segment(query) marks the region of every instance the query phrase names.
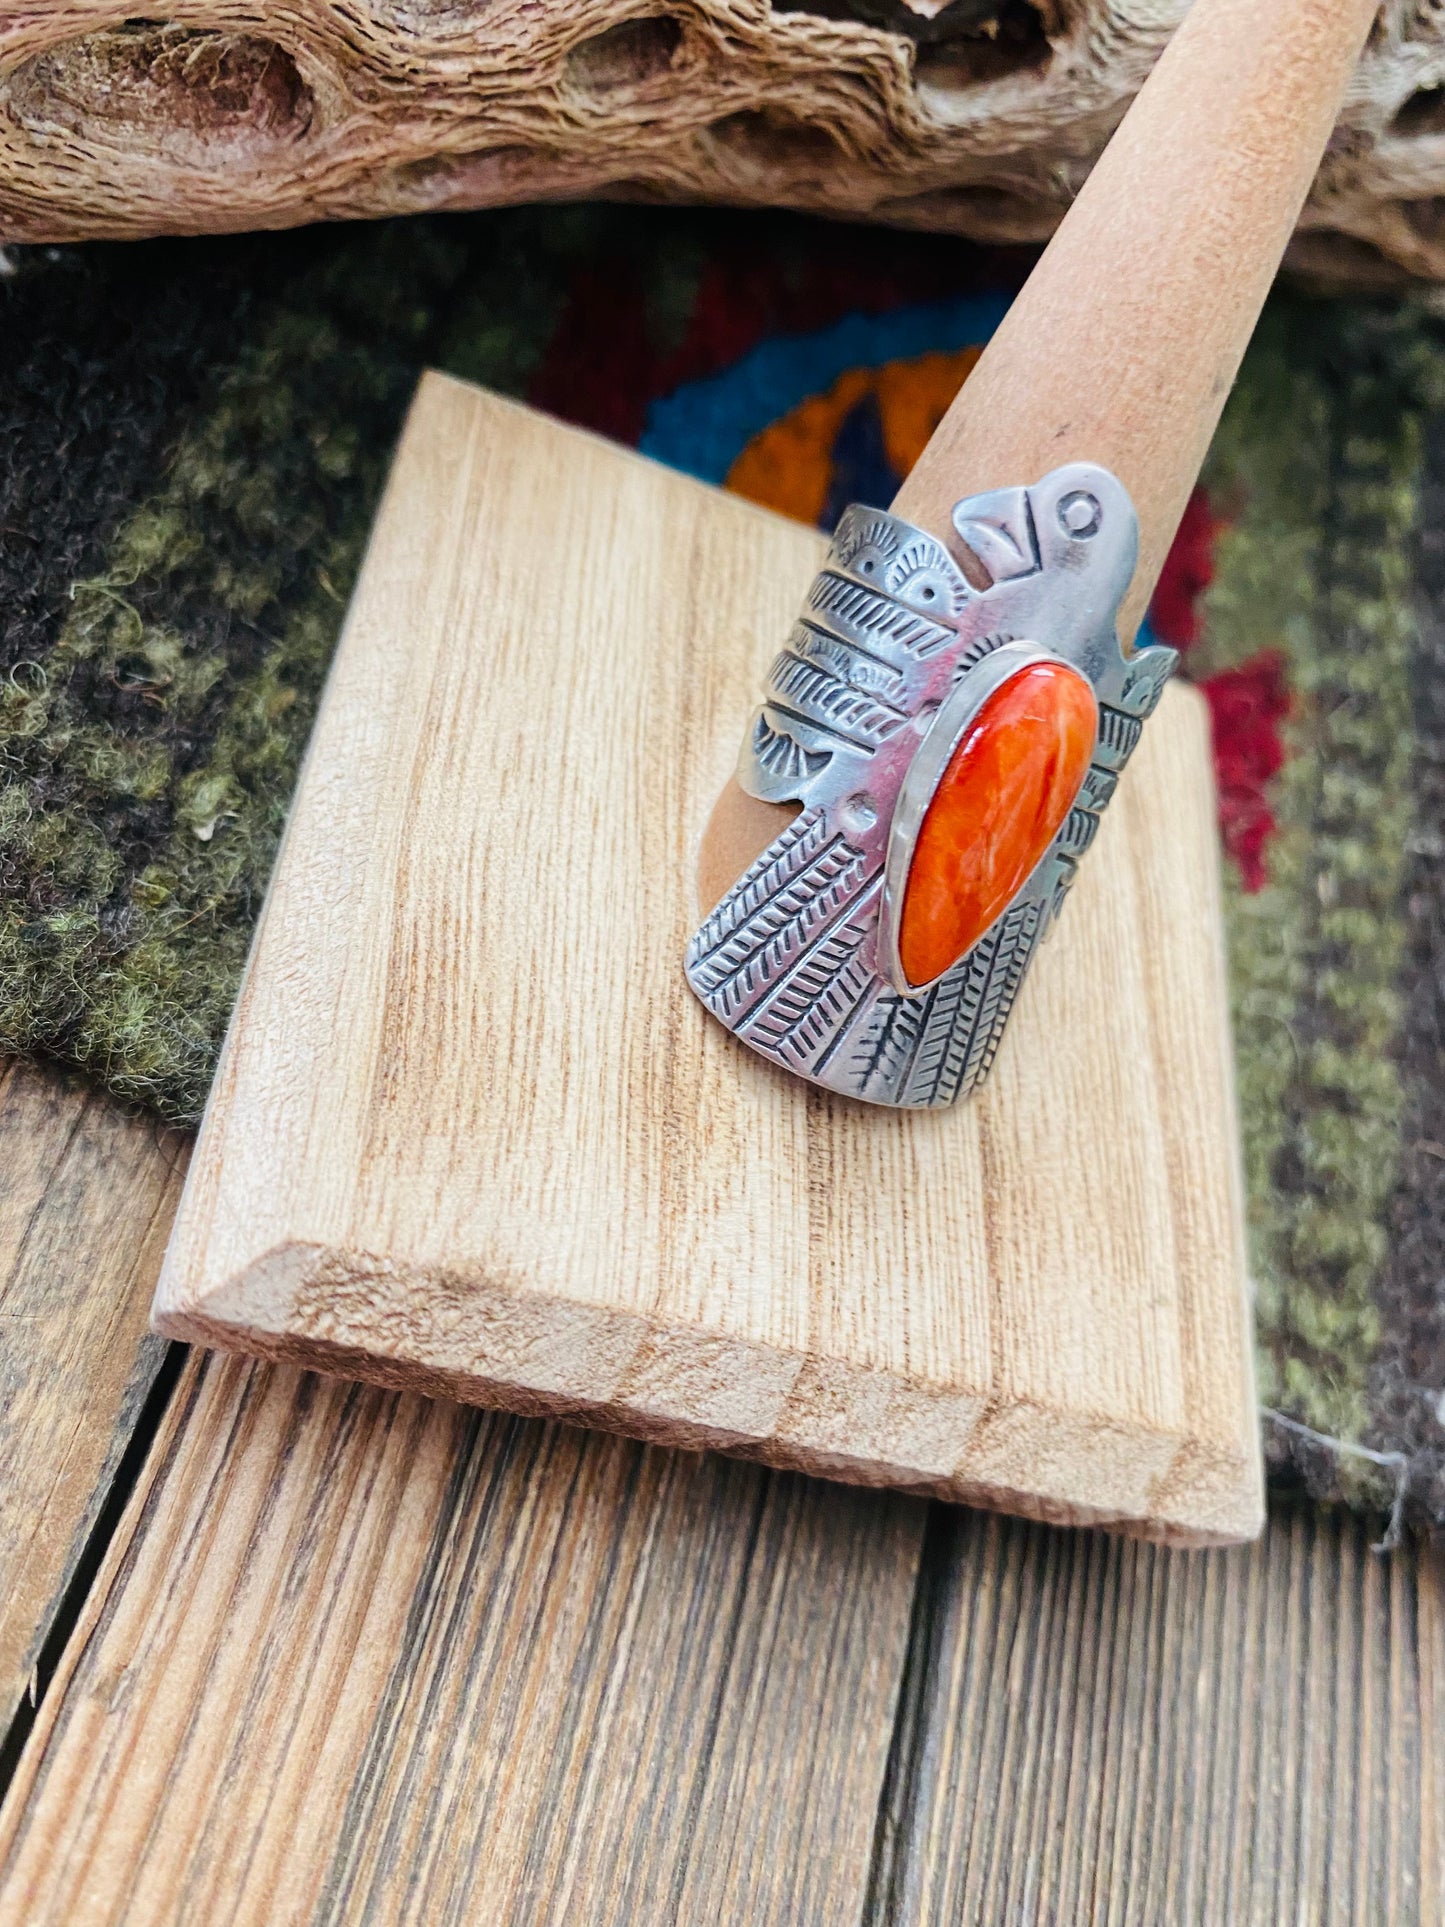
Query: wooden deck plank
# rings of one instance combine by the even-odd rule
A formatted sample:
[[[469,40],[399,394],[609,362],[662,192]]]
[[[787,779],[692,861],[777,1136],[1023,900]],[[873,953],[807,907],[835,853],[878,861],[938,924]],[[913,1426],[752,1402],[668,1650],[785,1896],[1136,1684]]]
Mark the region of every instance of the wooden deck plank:
[[[147,1309],[183,1176],[184,1139],[123,1115],[105,1099],[57,1077],[17,1064],[0,1064],[0,1735],[7,1729],[32,1681],[37,1662],[167,1346],[147,1333]]]
[[[1445,1554],[1410,1547],[1382,1560],[1353,1518],[1277,1510],[1259,1547],[1189,1555],[898,1500],[276,1369],[193,1359],[37,1722],[0,1819],[0,1926],[168,1921],[714,1923],[866,1921],[868,1927],[1070,1922],[1435,1927],[1445,1902]],[[41,1307],[6,1369],[26,1368],[0,1450],[7,1639],[33,1651],[108,1489],[130,1418],[146,1290],[175,1200],[174,1146],[60,1082],[23,1070],[0,1085],[4,1308]]]
[[[153,1479],[32,1739],[3,1822],[0,1919],[27,1925],[202,1920],[629,1923],[665,1919],[841,1924],[861,1919],[921,1540],[921,1502],[818,1485],[791,1475],[212,1357],[193,1366],[157,1453]]]
[[[891,1776],[872,1927],[989,1927],[1000,1921],[1109,1923],[1109,1927],[1274,1927],[1283,1920],[1323,1927],[1432,1927],[1442,1916],[1441,1788],[1445,1783],[1445,1558],[1415,1545],[1384,1558],[1371,1550],[1367,1525],[1353,1516],[1277,1507],[1259,1544],[1223,1552],[1181,1552],[939,1508],[930,1516],[906,1714],[917,1736]]]

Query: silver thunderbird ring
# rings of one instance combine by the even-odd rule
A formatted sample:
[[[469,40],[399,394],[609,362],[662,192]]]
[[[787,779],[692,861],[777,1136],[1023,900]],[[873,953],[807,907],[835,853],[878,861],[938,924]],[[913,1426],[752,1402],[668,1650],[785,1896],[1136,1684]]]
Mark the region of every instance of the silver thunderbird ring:
[[[685,973],[698,998],[743,1044],[796,1074],[843,1095],[892,1106],[941,1107],[973,1092],[986,1078],[1032,955],[1055,919],[1123,768],[1178,658],[1160,645],[1125,653],[1116,616],[1137,564],[1138,520],[1124,485],[1100,466],[1073,463],[1031,485],[964,499],[953,508],[953,529],[990,580],[975,588],[939,539],[891,514],[854,505],[844,513],[799,620],[772,668],[739,756],[738,781],[751,796],[802,807],[702,923],[686,950]]]

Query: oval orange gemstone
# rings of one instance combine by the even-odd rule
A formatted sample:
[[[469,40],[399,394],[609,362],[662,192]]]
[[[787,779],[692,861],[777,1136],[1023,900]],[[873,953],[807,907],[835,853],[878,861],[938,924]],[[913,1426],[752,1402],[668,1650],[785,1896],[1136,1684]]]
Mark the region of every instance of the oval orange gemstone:
[[[908,983],[923,986],[943,974],[978,941],[1027,879],[1066,818],[1086,774],[1096,739],[1097,705],[1092,686],[1081,673],[1064,664],[1038,663],[1019,669],[986,699],[956,748],[923,818],[905,888],[899,928],[899,957]]]

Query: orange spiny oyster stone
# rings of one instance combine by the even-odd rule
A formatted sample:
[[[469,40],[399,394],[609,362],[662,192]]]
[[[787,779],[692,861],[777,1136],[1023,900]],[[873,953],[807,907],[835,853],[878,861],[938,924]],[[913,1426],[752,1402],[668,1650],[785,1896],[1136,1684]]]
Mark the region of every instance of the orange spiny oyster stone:
[[[922,986],[941,976],[981,938],[1027,879],[1064,822],[1082,784],[1097,737],[1097,700],[1083,674],[1062,663],[1037,663],[1018,670],[988,697],[968,726],[939,783],[921,824],[904,892],[898,943],[900,963],[909,984]]]

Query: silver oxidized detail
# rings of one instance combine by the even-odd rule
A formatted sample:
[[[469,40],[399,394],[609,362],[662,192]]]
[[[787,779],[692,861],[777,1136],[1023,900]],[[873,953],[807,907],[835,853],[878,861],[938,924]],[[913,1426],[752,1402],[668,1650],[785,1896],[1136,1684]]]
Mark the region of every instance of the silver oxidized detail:
[[[772,669],[738,761],[741,787],[762,800],[800,803],[800,812],[707,917],[687,948],[685,971],[698,998],[746,1045],[796,1074],[848,1096],[896,1106],[940,1107],[974,1091],[986,1077],[1032,954],[1057,915],[1118,778],[1178,658],[1168,647],[1123,652],[1115,620],[1137,560],[1137,520],[1125,488],[1103,468],[1074,463],[1032,485],[965,499],[952,511],[955,531],[992,580],[975,590],[939,540],[888,513],[853,505],[844,514],[799,620]],[[921,821],[966,722],[1007,676],[1035,661],[1064,661],[1089,678],[1100,710],[1092,761],[1068,817],[1021,888],[970,950],[930,986],[908,986],[899,966],[894,931],[898,898]]]

